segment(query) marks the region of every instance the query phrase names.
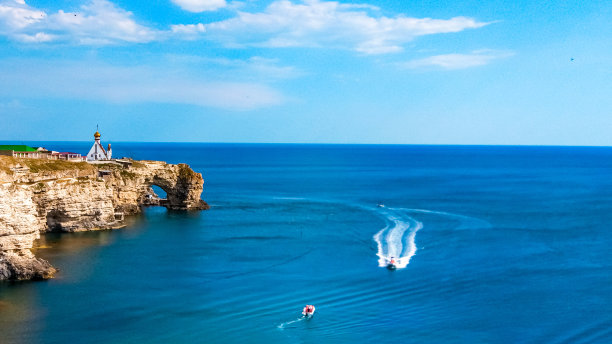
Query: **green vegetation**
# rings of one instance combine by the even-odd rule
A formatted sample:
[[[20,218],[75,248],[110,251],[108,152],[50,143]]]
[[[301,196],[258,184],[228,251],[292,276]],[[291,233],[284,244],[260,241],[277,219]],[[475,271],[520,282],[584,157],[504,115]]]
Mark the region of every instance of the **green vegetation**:
[[[14,172],[10,169],[19,166],[29,168],[30,172],[35,173],[62,171],[79,171],[79,176],[84,174],[80,172],[87,172],[92,175],[96,174],[98,170],[107,170],[119,173],[121,177],[128,179],[136,179],[138,174],[129,170],[118,164],[112,163],[95,164],[90,164],[86,162],[76,162],[61,160],[53,160],[29,158],[15,158],[11,156],[6,156],[0,155],[0,170],[10,174]],[[191,178],[194,172],[186,165],[180,163],[180,176],[184,178]],[[147,164],[137,161],[133,161],[132,168],[146,168]],[[79,177],[78,182],[86,182],[90,177]]]
[[[38,151],[34,148],[26,145],[0,145],[0,150],[14,151],[19,152],[34,152]]]
[[[47,172],[71,170],[86,171],[94,172],[95,168],[91,165],[85,162],[73,162],[62,160],[52,160],[28,158],[16,158],[8,156],[0,156],[0,169],[8,173],[13,173],[10,169],[18,165],[28,167],[32,173]]]
[[[69,170],[90,171],[94,172],[94,168],[89,164],[85,162],[73,162],[61,160],[52,160],[34,159],[22,158],[24,159],[19,159],[21,164],[29,167],[30,171],[34,173],[45,172],[62,171]]]

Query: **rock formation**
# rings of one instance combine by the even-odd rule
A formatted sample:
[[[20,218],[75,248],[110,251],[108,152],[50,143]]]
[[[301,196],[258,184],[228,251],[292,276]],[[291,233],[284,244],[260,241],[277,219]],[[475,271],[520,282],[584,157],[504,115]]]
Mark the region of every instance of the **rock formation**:
[[[22,159],[0,156],[0,280],[46,279],[53,276],[55,269],[47,262],[34,256],[30,250],[42,231],[64,231],[69,232],[117,228],[123,225],[124,216],[140,212],[142,204],[162,204],[170,209],[185,210],[208,209],[208,205],[200,199],[203,188],[202,175],[193,171],[188,165],[182,164],[175,165],[157,161],[126,161],[92,165],[84,162],[75,162]],[[151,188],[152,184],[157,185],[167,193],[167,200],[157,200]]]

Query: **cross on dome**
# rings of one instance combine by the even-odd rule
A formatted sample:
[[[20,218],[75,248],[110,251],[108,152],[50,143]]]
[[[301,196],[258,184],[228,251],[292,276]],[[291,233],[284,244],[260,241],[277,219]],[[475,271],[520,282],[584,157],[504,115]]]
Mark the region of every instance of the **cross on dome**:
[[[107,150],[101,145],[100,140],[101,135],[99,132],[99,128],[98,125],[94,134],[94,139],[95,139],[94,143],[86,157],[86,161],[104,161],[112,159],[112,152],[110,143]]]

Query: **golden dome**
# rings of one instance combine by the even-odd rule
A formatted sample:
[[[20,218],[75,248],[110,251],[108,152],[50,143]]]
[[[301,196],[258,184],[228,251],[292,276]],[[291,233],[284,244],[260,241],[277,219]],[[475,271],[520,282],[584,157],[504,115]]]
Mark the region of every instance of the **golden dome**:
[[[94,135],[95,138],[99,138],[101,136],[99,132],[97,130],[94,134]]]

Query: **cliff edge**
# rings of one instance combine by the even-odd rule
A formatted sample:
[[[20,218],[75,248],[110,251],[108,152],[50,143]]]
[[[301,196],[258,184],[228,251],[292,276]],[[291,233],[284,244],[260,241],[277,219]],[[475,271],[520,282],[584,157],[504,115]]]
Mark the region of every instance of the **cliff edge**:
[[[34,256],[30,250],[40,234],[49,231],[60,231],[69,232],[118,228],[123,226],[124,216],[141,212],[141,206],[148,204],[160,204],[170,209],[185,210],[197,210],[208,209],[208,205],[200,199],[204,182],[201,174],[195,172],[186,164],[169,164],[158,161],[135,161],[129,160],[97,164],[53,160],[21,159],[0,155],[0,280],[26,280],[51,278],[56,271],[48,262]],[[167,192],[167,199],[159,199],[152,189],[153,184]]]

